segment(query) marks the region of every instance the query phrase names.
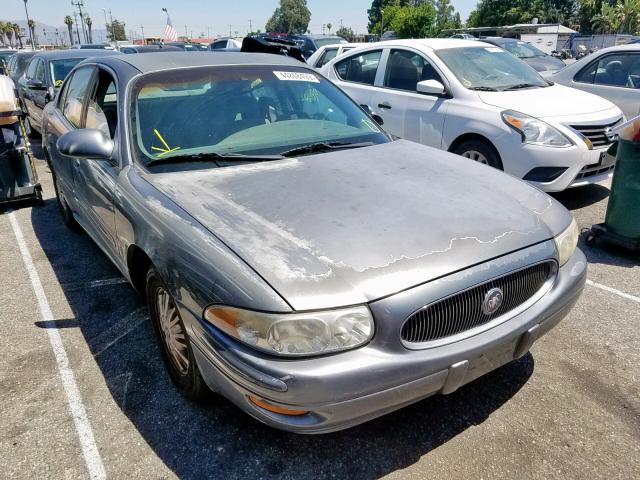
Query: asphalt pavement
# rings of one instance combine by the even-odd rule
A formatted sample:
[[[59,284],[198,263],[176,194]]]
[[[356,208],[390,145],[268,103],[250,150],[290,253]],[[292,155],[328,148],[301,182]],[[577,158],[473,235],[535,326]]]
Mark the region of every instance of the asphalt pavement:
[[[69,230],[62,223],[53,194],[50,172],[41,160],[37,166],[45,192],[45,206],[16,205],[13,211],[0,211],[0,323],[4,332],[0,339],[0,478],[159,478],[290,479],[319,478],[574,479],[631,479],[640,477],[640,261],[627,253],[583,246],[590,263],[589,284],[574,310],[560,325],[534,345],[529,355],[469,384],[452,395],[433,397],[356,428],[324,436],[300,436],[273,430],[253,420],[224,399],[214,398],[205,404],[192,404],[177,393],[164,369],[143,302],[86,234]],[[573,212],[582,228],[604,220],[609,184],[600,184],[554,195]]]

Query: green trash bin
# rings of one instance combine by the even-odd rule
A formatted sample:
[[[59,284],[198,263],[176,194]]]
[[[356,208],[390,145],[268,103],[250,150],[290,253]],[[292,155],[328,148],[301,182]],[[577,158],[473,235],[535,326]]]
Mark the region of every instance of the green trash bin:
[[[619,138],[616,148],[616,166],[613,178],[609,201],[604,224],[595,225],[587,237],[587,243],[593,243],[599,238],[608,243],[635,251],[640,253],[640,117],[637,117],[618,128]]]

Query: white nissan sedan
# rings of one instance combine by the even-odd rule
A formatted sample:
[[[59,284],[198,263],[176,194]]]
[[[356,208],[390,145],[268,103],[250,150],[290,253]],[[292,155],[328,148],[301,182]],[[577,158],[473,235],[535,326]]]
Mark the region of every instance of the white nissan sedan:
[[[615,159],[605,152],[615,139],[612,128],[623,121],[622,111],[612,103],[597,96],[545,80],[531,67],[499,47],[475,41],[453,39],[390,40],[356,49],[330,62],[320,71],[342,88],[357,102],[383,121],[385,129],[395,136],[452,152],[503,170],[524,179],[549,192],[602,181],[612,175]]]

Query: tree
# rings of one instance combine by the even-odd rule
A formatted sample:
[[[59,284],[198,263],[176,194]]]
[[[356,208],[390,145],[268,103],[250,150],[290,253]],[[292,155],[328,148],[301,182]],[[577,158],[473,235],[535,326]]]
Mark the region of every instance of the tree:
[[[341,26],[335,33],[336,35],[341,37],[348,41],[348,42],[352,42],[354,41],[356,36],[355,33],[352,28]]]
[[[89,43],[93,43],[92,34],[92,21],[91,19],[87,14],[84,19],[85,22],[87,26],[88,30]]]
[[[122,41],[127,40],[125,29],[125,23],[120,21],[116,19],[111,22],[107,25],[107,29],[108,35],[111,41]]]
[[[67,15],[64,19],[64,23],[66,24],[68,31],[70,45],[74,45],[73,36],[73,20],[71,16]]]
[[[36,25],[34,20],[30,19],[28,22],[28,28],[30,32],[30,37],[31,41],[35,42],[35,37],[36,39],[35,32]],[[35,45],[32,45],[33,48],[35,48]]]
[[[12,41],[14,32],[12,23],[9,22],[5,24],[5,32],[4,32],[7,39],[10,47],[13,47],[13,43]]]
[[[0,41],[4,47],[5,45],[6,47],[5,38],[5,22],[1,21],[0,22]]]
[[[23,48],[21,33],[21,29],[17,23],[12,23],[13,32],[19,44],[20,48]]]
[[[295,34],[304,34],[307,30],[311,16],[306,0],[280,0],[280,6],[276,8],[272,16],[266,24],[265,29],[268,32],[273,32]]]
[[[331,23],[327,23],[326,26],[328,30],[329,34],[331,34],[331,30],[333,26]]]
[[[627,33],[632,34],[636,32],[640,26],[640,0],[618,0],[616,7],[616,11],[620,24],[621,33]]]
[[[384,20],[385,30],[394,30],[399,38],[423,38],[433,36],[434,32],[435,10],[430,1],[425,1],[416,4],[403,6],[399,5],[392,5],[385,8],[384,15]]]
[[[620,19],[617,13],[616,6],[605,3],[602,3],[601,12],[593,17],[591,25],[595,32],[604,34],[617,32],[620,27]]]
[[[435,0],[435,9],[436,13],[435,18],[435,31],[439,34],[446,29],[450,29],[461,28],[461,24],[462,24],[459,13],[455,12],[455,8],[451,5],[450,0]]]

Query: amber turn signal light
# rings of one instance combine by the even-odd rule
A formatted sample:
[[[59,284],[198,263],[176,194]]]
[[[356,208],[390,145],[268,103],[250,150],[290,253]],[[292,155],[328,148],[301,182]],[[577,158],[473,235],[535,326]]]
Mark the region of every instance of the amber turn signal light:
[[[255,405],[268,411],[279,414],[291,416],[299,416],[304,415],[308,413],[308,411],[296,410],[289,409],[271,404],[252,396],[248,396],[249,401]]]

